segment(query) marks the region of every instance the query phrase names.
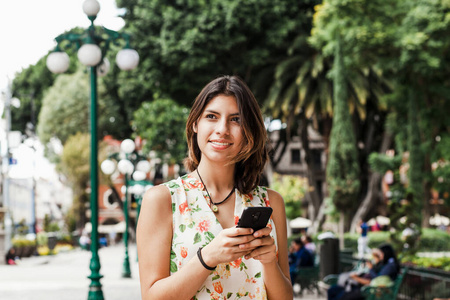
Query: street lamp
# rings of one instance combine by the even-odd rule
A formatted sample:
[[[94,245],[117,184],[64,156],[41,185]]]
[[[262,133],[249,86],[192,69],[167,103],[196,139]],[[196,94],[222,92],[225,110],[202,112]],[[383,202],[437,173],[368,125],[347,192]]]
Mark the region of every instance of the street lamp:
[[[116,169],[116,165],[111,159],[118,161],[117,168],[120,173],[124,175],[125,182],[124,199],[123,208],[124,206],[125,226],[124,238],[125,252],[125,256],[123,266],[122,277],[129,278],[131,274],[128,251],[128,241],[129,237],[128,232],[129,218],[128,207],[129,209],[128,195],[131,188],[133,188],[132,192],[139,194],[140,198],[146,188],[141,189],[136,186],[141,185],[149,185],[152,183],[145,180],[148,172],[150,171],[150,164],[146,159],[146,158],[136,153],[135,148],[135,143],[130,139],[126,139],[121,143],[120,148],[123,154],[117,153],[111,154],[109,158],[101,163],[101,168],[103,173],[110,175],[114,173]],[[138,207],[139,212],[140,207]]]
[[[115,43],[120,40],[124,40],[126,44],[124,49],[117,54],[116,61],[119,67],[124,70],[130,70],[136,67],[139,61],[139,57],[136,51],[131,49],[129,45],[130,37],[128,34],[116,32],[103,27],[102,29],[95,28],[94,22],[100,9],[100,6],[97,0],[86,0],[83,4],[83,10],[91,22],[91,25],[81,34],[76,34],[72,33],[62,34],[55,38],[57,45],[54,52],[49,55],[47,59],[47,67],[54,73],[63,73],[69,68],[69,56],[61,50],[61,43],[68,41],[67,47],[75,46],[78,50],[78,57],[81,63],[82,63],[90,68],[91,106],[90,112],[91,146],[90,162],[91,196],[90,200],[92,232],[91,233],[91,248],[92,256],[90,264],[91,275],[87,277],[91,279],[89,289],[88,300],[104,300],[100,280],[103,276],[99,274],[100,268],[100,263],[98,253],[98,163],[97,114],[97,77],[98,67],[102,65],[102,62],[111,43]]]

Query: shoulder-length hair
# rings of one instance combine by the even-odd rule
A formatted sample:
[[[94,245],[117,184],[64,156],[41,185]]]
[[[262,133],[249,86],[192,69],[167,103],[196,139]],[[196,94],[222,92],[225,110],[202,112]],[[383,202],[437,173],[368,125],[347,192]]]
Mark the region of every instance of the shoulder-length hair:
[[[197,135],[194,131],[194,126],[199,119],[208,103],[214,98],[219,95],[232,96],[236,99],[241,122],[241,127],[245,142],[240,152],[234,157],[230,157],[230,164],[236,163],[234,178],[236,187],[242,194],[246,194],[253,190],[258,184],[262,172],[268,159],[267,138],[267,134],[259,105],[253,94],[244,81],[236,76],[222,76],[207,84],[196,98],[189,114],[186,126],[186,134],[189,152],[188,156],[184,162],[186,169],[192,172],[198,167],[201,157],[201,153],[197,141]]]

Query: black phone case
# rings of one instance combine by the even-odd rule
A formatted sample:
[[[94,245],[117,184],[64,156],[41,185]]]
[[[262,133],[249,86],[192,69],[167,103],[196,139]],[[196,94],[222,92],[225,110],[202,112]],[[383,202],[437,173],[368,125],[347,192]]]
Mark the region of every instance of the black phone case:
[[[246,207],[243,212],[236,227],[251,228],[255,231],[265,228],[268,222],[273,211],[271,207]]]

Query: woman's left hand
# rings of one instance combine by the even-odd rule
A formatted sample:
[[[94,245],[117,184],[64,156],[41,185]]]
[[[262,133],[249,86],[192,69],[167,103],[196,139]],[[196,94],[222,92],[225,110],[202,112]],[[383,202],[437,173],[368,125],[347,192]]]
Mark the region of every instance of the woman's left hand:
[[[270,263],[276,261],[277,254],[276,247],[274,239],[270,235],[272,228],[266,227],[262,229],[257,231],[253,235],[256,239],[246,244],[242,244],[238,247],[241,249],[249,249],[250,251],[245,257],[247,260],[252,258],[258,260],[263,264]]]

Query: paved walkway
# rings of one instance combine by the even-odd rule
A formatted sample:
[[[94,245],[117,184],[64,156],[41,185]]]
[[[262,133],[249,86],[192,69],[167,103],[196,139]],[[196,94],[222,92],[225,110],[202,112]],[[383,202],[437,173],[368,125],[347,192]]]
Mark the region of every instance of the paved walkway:
[[[87,299],[90,280],[86,277],[90,274],[89,265],[91,252],[79,249],[53,256],[47,256],[24,258],[18,266],[0,265],[0,300],[50,300],[55,299],[74,300]],[[130,263],[132,278],[122,278],[121,274],[124,257],[124,246],[121,244],[100,249],[99,254],[101,265],[100,273],[104,276],[101,280],[103,294],[105,300],[141,300],[138,271],[138,265],[136,261],[136,250],[135,245],[130,245],[129,249]],[[320,297],[306,293],[300,297],[296,297],[295,300],[325,300],[324,296]]]
[[[90,274],[89,265],[91,255],[89,251],[76,250],[51,256],[24,258],[20,264],[15,266],[0,265],[0,299],[11,300],[46,300],[57,299],[74,300],[87,299],[90,280],[86,277]],[[105,300],[141,300],[138,273],[138,268],[136,260],[136,251],[134,246],[129,246],[130,265],[133,278],[121,278],[121,274],[124,255],[124,245],[118,245],[100,249],[99,254],[101,265],[100,273],[104,276],[101,280],[103,294]]]

